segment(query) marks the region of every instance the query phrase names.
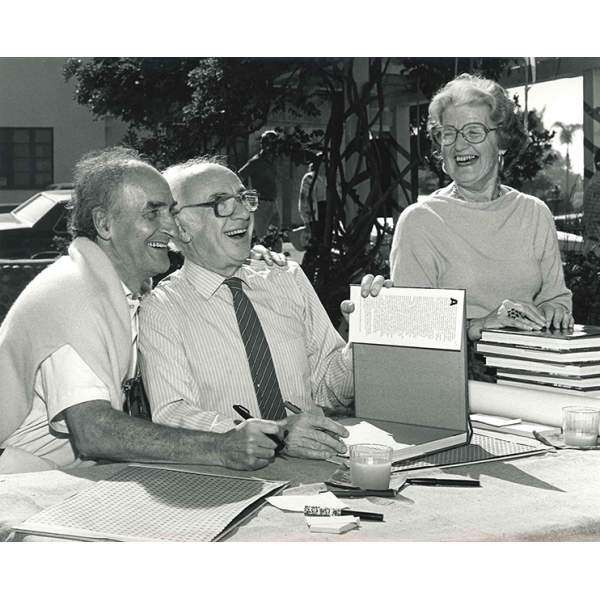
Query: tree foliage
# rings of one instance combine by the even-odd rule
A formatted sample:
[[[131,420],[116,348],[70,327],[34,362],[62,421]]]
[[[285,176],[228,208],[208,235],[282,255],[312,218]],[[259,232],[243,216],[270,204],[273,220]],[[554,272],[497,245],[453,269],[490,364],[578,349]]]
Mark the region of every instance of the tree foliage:
[[[282,145],[286,152],[302,161],[307,150],[323,150],[328,202],[323,238],[315,241],[314,261],[304,266],[334,322],[339,319],[338,302],[346,293],[348,282],[356,281],[364,271],[387,272],[386,257],[382,260],[382,251],[391,231],[376,218],[393,210],[394,193],[399,190],[407,200],[411,197],[402,180],[419,156],[413,156],[411,165],[400,170],[396,160],[402,149],[382,127],[388,69],[392,59],[310,58],[95,58],[85,60],[73,59],[66,64],[65,76],[76,82],[76,99],[98,116],[114,115],[128,124],[127,141],[147,155],[160,167],[204,153],[225,152],[234,168],[240,166],[238,151],[249,135],[264,126],[274,111],[285,110],[294,115],[318,115],[322,105],[328,106],[329,118],[324,132],[308,134],[299,128],[283,138]],[[404,80],[430,98],[441,85],[461,72],[478,72],[496,79],[514,63],[516,59],[498,58],[400,58]],[[540,169],[545,158],[545,136],[533,114],[530,149],[511,165],[512,182],[533,176]],[[358,60],[368,73],[357,78],[355,73]],[[425,159],[435,168],[435,161],[425,154]]]
[[[96,116],[116,116],[128,125],[128,142],[142,151],[161,167],[204,153],[223,151],[235,159],[238,141],[263,126],[271,112],[291,105],[298,114],[318,114],[319,74],[332,71],[345,59],[270,59],[248,58],[94,58],[90,59],[70,59],[65,66],[65,77],[76,81],[76,101],[87,106]]]

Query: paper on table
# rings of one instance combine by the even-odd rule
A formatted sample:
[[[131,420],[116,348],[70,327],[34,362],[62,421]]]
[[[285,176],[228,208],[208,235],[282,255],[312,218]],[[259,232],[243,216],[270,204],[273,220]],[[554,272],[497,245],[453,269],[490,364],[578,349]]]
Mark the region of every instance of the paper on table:
[[[308,495],[287,495],[271,496],[266,498],[267,502],[282,510],[298,512],[304,512],[305,506],[317,506],[325,508],[347,508],[347,505],[340,500],[331,492]]]
[[[515,425],[521,423],[521,418],[511,418],[496,416],[481,414],[471,414],[471,421],[474,421],[478,423],[482,423],[495,426],[500,427],[511,425]]]
[[[600,409],[600,399],[596,398],[582,397],[567,393],[555,391],[544,391],[473,381],[468,382],[470,408],[473,412],[499,416],[511,417],[558,427],[562,426],[562,408],[571,405],[583,405]]]
[[[360,287],[352,285],[350,289],[350,298],[354,303],[355,310],[350,314],[349,337],[350,342],[426,348],[460,350],[463,336],[463,322],[464,290],[413,288],[383,288],[377,297],[362,298]]]
[[[359,526],[360,521],[359,517],[349,516],[313,517],[306,517],[307,524],[311,532],[318,533],[343,533]]]
[[[386,445],[392,448],[392,450],[400,450],[408,447],[410,445],[396,442],[391,434],[365,421],[362,421],[354,425],[345,426],[349,433],[348,437],[343,439],[347,447],[356,444],[377,444]]]

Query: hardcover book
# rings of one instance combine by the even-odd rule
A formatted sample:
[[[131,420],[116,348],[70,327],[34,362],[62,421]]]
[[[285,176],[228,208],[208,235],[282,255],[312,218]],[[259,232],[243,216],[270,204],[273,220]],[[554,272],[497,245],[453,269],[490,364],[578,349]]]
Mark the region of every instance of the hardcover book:
[[[600,361],[600,349],[574,350],[546,350],[522,347],[509,344],[490,343],[480,342],[477,345],[477,351],[483,354],[488,355],[511,357],[519,357],[527,359],[565,364],[569,364]]]
[[[468,412],[467,369],[465,327],[465,290],[406,288],[384,288],[377,298],[361,298],[359,286],[352,286],[351,297],[356,307],[350,318],[350,339],[353,343],[356,417],[389,433],[400,447],[394,449],[394,461],[416,457],[469,443],[470,438]]]
[[[600,377],[594,376],[581,376],[565,375],[561,376],[514,369],[497,369],[497,378],[503,378],[526,381],[536,383],[587,389],[600,389]]]
[[[568,351],[578,349],[600,349],[600,327],[591,325],[575,325],[573,330],[544,329],[540,331],[524,331],[509,327],[484,329],[482,333],[481,341],[515,345],[523,347],[543,349]]]
[[[600,376],[600,362],[579,363],[571,364],[563,364],[540,361],[525,360],[514,357],[507,357],[491,355],[486,355],[485,361],[488,366],[492,367],[518,370],[558,376],[575,376],[579,377],[596,376]]]

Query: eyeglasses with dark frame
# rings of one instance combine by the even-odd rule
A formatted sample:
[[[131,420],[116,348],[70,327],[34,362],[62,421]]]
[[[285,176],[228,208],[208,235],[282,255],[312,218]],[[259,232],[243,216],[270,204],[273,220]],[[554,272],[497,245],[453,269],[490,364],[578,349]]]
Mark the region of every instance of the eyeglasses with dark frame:
[[[231,216],[235,210],[236,202],[240,203],[250,212],[256,212],[259,202],[259,196],[257,190],[245,190],[236,194],[220,193],[214,195],[212,200],[206,202],[186,205],[181,207],[178,212],[185,209],[193,207],[212,207],[216,216],[221,218]]]
[[[467,142],[473,144],[477,144],[482,143],[490,132],[498,130],[502,127],[489,128],[483,124],[478,122],[466,123],[462,128],[458,129],[451,125],[443,126],[439,126],[432,129],[431,133],[435,142],[441,146],[448,146],[455,143],[459,132]]]

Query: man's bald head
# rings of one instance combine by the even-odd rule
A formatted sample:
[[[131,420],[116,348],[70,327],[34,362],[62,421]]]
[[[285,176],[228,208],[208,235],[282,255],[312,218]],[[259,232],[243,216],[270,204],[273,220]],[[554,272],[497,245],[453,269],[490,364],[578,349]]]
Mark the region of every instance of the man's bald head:
[[[215,160],[209,159],[196,159],[167,169],[164,174],[176,202],[176,217],[180,226],[180,241],[177,245],[185,256],[189,260],[214,272],[229,276],[240,266],[249,255],[253,224],[253,216],[247,207],[240,199],[240,194],[245,190],[243,184],[235,173]],[[235,199],[231,214],[222,217],[216,205],[222,199]]]

